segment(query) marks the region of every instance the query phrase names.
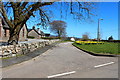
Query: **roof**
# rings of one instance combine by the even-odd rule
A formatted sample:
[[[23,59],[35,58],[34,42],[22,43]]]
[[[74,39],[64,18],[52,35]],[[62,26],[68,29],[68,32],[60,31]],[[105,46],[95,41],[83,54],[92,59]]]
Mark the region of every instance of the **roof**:
[[[43,31],[40,30],[41,35],[45,35]]]
[[[44,35],[44,32],[40,30],[40,34],[36,29],[28,29],[28,33],[33,30],[39,35]]]
[[[3,19],[5,18],[0,17],[2,20],[3,29],[4,28],[9,28],[9,27],[5,20]]]
[[[36,29],[32,29],[39,35],[41,35]]]
[[[28,33],[29,32],[33,29],[28,29]]]
[[[4,19],[4,17],[3,19],[0,15],[0,19],[2,20],[2,24],[4,29],[10,29],[10,28],[7,23]],[[25,26],[27,30],[27,24],[25,22]]]

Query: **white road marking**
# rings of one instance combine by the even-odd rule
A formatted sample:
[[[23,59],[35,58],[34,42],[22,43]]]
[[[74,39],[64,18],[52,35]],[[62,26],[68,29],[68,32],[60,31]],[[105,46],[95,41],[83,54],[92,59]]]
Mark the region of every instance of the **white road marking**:
[[[62,76],[70,74],[76,73],[76,71],[71,71],[73,72],[69,72],[58,74],[50,76],[48,76],[48,78],[52,78]]]
[[[115,62],[112,62],[108,63],[95,66],[94,67],[96,68],[108,65],[113,64]]]

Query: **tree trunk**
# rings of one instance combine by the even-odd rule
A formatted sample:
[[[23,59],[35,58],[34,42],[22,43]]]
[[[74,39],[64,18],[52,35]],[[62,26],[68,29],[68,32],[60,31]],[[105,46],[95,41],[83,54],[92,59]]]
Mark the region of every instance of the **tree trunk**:
[[[58,38],[61,38],[61,32],[62,31],[58,30]]]
[[[10,30],[10,38],[9,36],[8,44],[14,44],[12,45],[17,44],[18,44],[19,37],[19,33],[22,27],[20,26],[22,25],[17,25],[16,28]]]
[[[12,33],[12,35],[11,33],[8,41],[8,44],[18,44],[19,35],[18,35],[14,33]]]

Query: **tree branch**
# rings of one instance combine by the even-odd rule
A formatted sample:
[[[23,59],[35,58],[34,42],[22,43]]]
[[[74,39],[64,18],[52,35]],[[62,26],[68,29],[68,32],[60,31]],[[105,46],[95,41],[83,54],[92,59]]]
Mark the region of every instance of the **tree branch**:
[[[20,8],[21,8],[22,11],[29,2],[23,2],[23,3]]]
[[[23,20],[27,21],[32,14],[33,16],[33,12],[39,9],[39,7],[42,7],[46,5],[51,5],[55,2],[48,2],[42,3],[38,2],[35,4],[30,5],[27,9],[31,8],[32,6],[32,9],[28,10],[28,12],[24,15],[25,17],[25,19]]]
[[[4,6],[1,2],[0,4],[0,11],[4,19],[7,23],[10,28],[14,27],[13,26],[13,25],[9,19],[8,18],[6,12],[4,8]]]

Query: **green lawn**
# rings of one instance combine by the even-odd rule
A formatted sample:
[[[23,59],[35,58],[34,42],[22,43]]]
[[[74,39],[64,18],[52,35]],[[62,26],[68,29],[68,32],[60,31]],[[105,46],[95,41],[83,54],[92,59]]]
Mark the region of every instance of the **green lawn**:
[[[62,42],[60,43],[69,42],[73,42],[69,40],[63,40],[59,42]]]
[[[120,55],[120,43],[108,43],[108,42],[105,42],[104,44],[89,44],[89,45],[80,45],[80,44],[73,43],[73,45],[79,47],[80,49],[83,49],[83,50],[90,51],[90,52],[99,53],[99,54],[119,54]],[[119,47],[118,47],[119,46]],[[119,49],[118,49],[119,48]]]

